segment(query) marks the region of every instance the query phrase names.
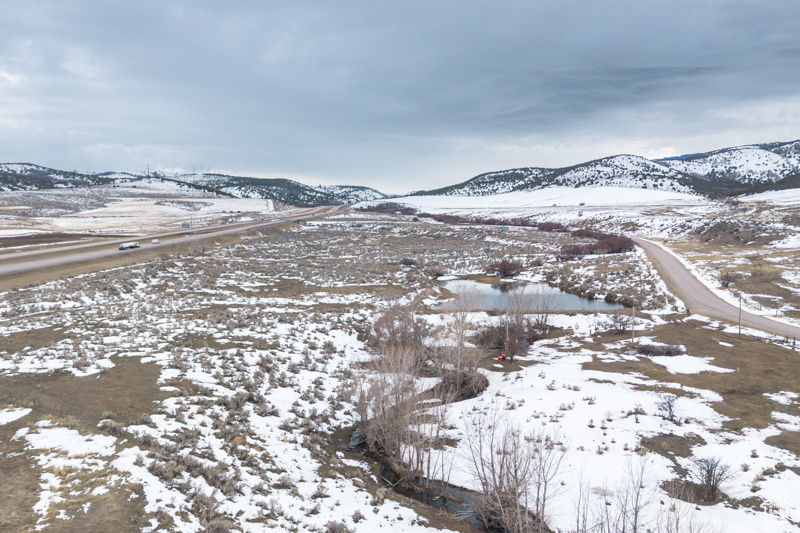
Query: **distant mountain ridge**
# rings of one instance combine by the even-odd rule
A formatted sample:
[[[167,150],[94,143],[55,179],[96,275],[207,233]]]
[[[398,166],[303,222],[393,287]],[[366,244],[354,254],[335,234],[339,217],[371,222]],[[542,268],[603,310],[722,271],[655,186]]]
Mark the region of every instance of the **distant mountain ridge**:
[[[710,152],[653,160],[633,155],[620,155],[607,157],[563,168],[528,167],[485,173],[459,184],[427,191],[417,191],[415,195],[479,196],[525,190],[535,190],[550,186],[589,187],[596,186],[619,186],[701,194],[705,196],[724,196],[775,189],[800,187],[800,140],[794,141],[742,146],[717,150]]]
[[[26,163],[0,164],[0,191],[16,191],[83,187],[101,185],[139,185],[143,187],[158,182],[174,186],[176,191],[188,189],[229,197],[272,199],[287,204],[307,204],[356,203],[360,201],[384,198],[388,196],[370,187],[344,185],[312,187],[292,180],[277,178],[273,179],[233,176],[217,173],[168,175],[157,172],[147,175],[119,172],[85,173],[63,171]]]
[[[584,187],[611,186],[650,189],[699,194],[714,197],[800,187],[800,140],[725,148],[709,152],[651,160],[637,155],[616,155],[562,168],[527,167],[485,173],[458,184],[432,190],[413,192],[417,195],[482,196],[518,191],[535,190],[553,186]],[[394,197],[368,187],[350,185],[330,186],[310,186],[289,179],[244,177],[213,173],[167,175],[159,172],[148,175],[119,172],[85,173],[58,170],[26,163],[0,164],[0,191],[13,191],[81,187],[104,185],[159,184],[177,191],[194,190],[205,193],[231,197],[272,199],[287,204],[318,204],[341,203],[348,204]]]

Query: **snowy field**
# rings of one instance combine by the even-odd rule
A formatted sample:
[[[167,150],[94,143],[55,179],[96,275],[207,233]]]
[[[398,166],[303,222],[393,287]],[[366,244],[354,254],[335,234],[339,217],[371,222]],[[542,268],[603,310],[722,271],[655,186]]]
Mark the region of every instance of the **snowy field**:
[[[205,191],[158,180],[140,180],[133,184],[109,185],[67,190],[59,189],[7,192],[0,195],[0,235],[27,235],[40,231],[120,233],[146,232],[172,227],[185,221],[196,222],[202,225],[249,216],[256,216],[275,211],[278,206],[271,200],[240,198],[218,198]]]
[[[173,229],[184,222],[202,226],[215,224],[224,221],[245,221],[275,212],[276,207],[273,200],[226,198],[160,197],[108,197],[102,198],[102,206],[88,209],[80,209],[94,205],[94,200],[86,205],[77,205],[67,213],[61,212],[66,208],[60,203],[55,216],[46,213],[33,217],[14,213],[9,209],[5,215],[0,215],[0,236],[19,236],[45,232],[135,234]],[[43,197],[52,196],[62,191],[40,193]]]
[[[140,198],[138,199],[121,199],[101,208],[84,211],[48,220],[51,226],[65,232],[94,231],[117,231],[123,228],[128,232],[149,231],[151,227],[164,226],[174,226],[183,222],[190,222],[194,225],[204,225],[218,222],[221,218],[245,214],[255,216],[275,212],[273,200],[254,199],[208,198],[203,199],[185,198],[176,198],[156,199]]]
[[[556,222],[572,227],[586,227],[656,240],[676,251],[704,284],[727,301],[738,303],[741,294],[744,308],[753,314],[766,314],[794,324],[800,323],[800,308],[795,299],[800,290],[800,218],[800,194],[797,189],[769,192],[738,197],[738,202],[713,201],[699,196],[677,192],[604,186],[579,188],[557,187],[479,197],[433,196],[414,196],[389,199],[394,203],[407,205],[425,213],[506,219],[524,219],[536,222]],[[729,287],[721,286],[720,277],[730,270],[740,282]],[[771,287],[748,282],[764,275],[766,269]],[[378,205],[385,199],[358,204],[363,206]]]
[[[4,293],[0,308],[0,387],[17,379],[65,375],[77,385],[113,378],[115,368],[132,358],[157,371],[153,386],[161,396],[140,413],[125,413],[125,405],[85,392],[86,412],[66,416],[21,391],[13,398],[0,396],[0,462],[25,458],[38,480],[22,492],[17,529],[43,530],[92,518],[106,497],[135,506],[140,531],[390,531],[471,530],[464,522],[442,516],[391,491],[374,460],[345,447],[351,430],[359,421],[357,386],[376,372],[367,363],[385,355],[368,345],[372,325],[392,301],[415,302],[431,333],[422,342],[429,347],[452,347],[457,316],[430,310],[447,297],[435,280],[440,274],[480,276],[491,262],[507,257],[524,259],[523,279],[575,286],[586,283],[602,298],[614,292],[643,300],[636,328],[637,343],[651,345],[678,340],[685,352],[678,356],[643,355],[630,343],[630,330],[618,335],[619,315],[563,313],[546,318],[553,334],[535,343],[512,363],[497,363],[496,354],[484,353],[480,370],[489,386],[476,397],[429,409],[443,415],[441,429],[449,438],[444,448],[425,451],[441,465],[439,478],[468,489],[479,489],[468,458],[469,424],[497,416],[525,432],[543,431],[556,439],[565,456],[554,479],[546,514],[552,530],[572,531],[580,511],[595,519],[618,509],[632,470],[641,469],[647,504],[642,506],[642,522],[654,531],[800,531],[800,459],[787,441],[800,430],[798,391],[789,366],[766,385],[745,385],[752,400],[767,415],[753,423],[727,410],[737,399],[725,394],[757,370],[745,359],[755,350],[775,360],[797,360],[790,343],[751,332],[739,339],[731,329],[702,317],[675,315],[678,305],[641,252],[557,262],[557,251],[574,237],[522,228],[458,227],[400,217],[356,213],[295,228],[264,231],[264,237],[198,256],[177,256]],[[719,487],[726,497],[710,505],[674,499],[664,482],[685,480],[694,458],[721,457],[732,473]],[[725,211],[677,193],[660,193],[670,217],[694,220],[685,210]],[[194,215],[232,211],[243,205],[198,198]],[[490,313],[466,313],[471,335],[501,320]],[[78,220],[136,212],[137,201],[129,199],[115,211],[101,210],[68,218]],[[186,216],[188,204],[158,205],[159,217]],[[420,391],[434,387],[441,379],[434,374],[416,380]],[[551,191],[538,202],[575,201]],[[611,193],[601,201],[609,213],[618,212]],[[666,416],[662,402],[673,396],[674,416]],[[530,214],[523,204],[503,212]],[[455,208],[431,204],[423,210]],[[628,206],[646,201],[631,197]]]
[[[553,206],[560,207],[585,207],[620,206],[625,205],[649,207],[667,205],[680,205],[684,206],[705,205],[710,202],[702,196],[686,193],[636,188],[614,187],[585,187],[581,188],[563,187],[549,187],[540,190],[515,192],[488,196],[459,197],[455,196],[411,196],[390,199],[392,201],[417,206],[424,210],[480,209],[515,210],[535,210]],[[381,202],[376,200],[371,203]]]

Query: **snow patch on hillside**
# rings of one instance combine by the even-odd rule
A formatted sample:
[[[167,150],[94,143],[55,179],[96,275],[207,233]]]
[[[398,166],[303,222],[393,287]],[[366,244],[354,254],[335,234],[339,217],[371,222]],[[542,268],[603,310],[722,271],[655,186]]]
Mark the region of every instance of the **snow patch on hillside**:
[[[695,206],[708,203],[706,199],[697,195],[678,192],[621,187],[585,187],[581,188],[561,187],[551,187],[532,191],[519,191],[496,195],[475,197],[453,196],[409,196],[392,199],[391,201],[416,207],[422,211],[435,213],[456,210],[472,210],[476,209],[497,210],[555,207],[627,206],[650,205]],[[356,207],[374,205],[381,202],[374,201],[361,203]]]

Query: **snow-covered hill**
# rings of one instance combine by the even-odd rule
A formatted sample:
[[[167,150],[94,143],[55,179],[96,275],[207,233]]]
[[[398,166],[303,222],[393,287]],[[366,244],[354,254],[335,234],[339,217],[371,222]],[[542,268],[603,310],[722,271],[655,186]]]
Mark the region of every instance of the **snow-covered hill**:
[[[652,161],[636,155],[617,155],[563,168],[547,168],[529,167],[486,173],[459,184],[439,189],[414,193],[419,195],[482,196],[524,190],[534,190],[555,186],[578,187],[627,187],[718,196],[797,186],[796,178],[800,173],[800,141],[728,148],[706,153]]]
[[[682,158],[665,159],[658,162],[686,174],[708,180],[719,179],[728,179],[744,183],[775,182],[787,176],[800,172],[800,140],[787,143],[777,143],[729,148]]]
[[[314,188],[332,196],[347,204],[352,204],[365,201],[388,198],[387,195],[369,187],[345,185],[341,185],[323,186],[321,185]]]
[[[30,190],[60,188],[81,187],[108,183],[113,180],[98,175],[58,170],[28,163],[8,163],[0,165],[0,191]]]

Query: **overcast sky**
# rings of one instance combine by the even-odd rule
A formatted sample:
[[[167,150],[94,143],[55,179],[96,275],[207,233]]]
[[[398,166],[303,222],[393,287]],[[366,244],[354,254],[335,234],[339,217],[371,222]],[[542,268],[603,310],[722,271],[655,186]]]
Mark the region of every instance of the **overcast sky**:
[[[308,184],[362,184],[393,193],[449,185],[488,171],[525,166],[564,166],[620,152],[660,158],[742,144],[800,139],[800,3],[796,0],[748,1],[561,1],[475,2],[460,0],[330,2],[108,1],[4,1],[0,18],[0,162],[29,162],[61,169],[87,171],[201,168],[253,176],[293,178]]]

